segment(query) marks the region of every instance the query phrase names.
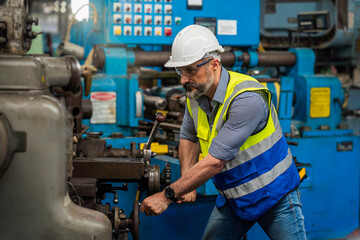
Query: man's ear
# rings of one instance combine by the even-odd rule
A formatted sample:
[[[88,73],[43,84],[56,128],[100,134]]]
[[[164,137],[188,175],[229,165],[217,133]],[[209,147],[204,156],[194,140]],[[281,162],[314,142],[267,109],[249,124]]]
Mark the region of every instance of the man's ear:
[[[213,70],[217,70],[220,66],[220,63],[218,59],[214,58],[211,62],[211,66]]]

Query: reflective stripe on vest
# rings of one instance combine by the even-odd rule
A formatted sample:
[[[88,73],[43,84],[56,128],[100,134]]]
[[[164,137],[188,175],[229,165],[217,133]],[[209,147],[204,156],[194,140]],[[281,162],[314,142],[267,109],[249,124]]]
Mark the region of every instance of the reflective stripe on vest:
[[[267,95],[267,102],[270,110],[268,119],[265,127],[259,132],[250,136],[239,149],[236,158],[227,162],[222,170],[213,177],[213,182],[220,193],[228,199],[231,206],[239,217],[249,220],[253,220],[259,217],[270,208],[284,195],[299,185],[299,178],[289,149],[285,138],[283,135],[275,109],[271,101],[271,95],[268,89],[251,77],[241,74],[229,71],[230,78],[225,97],[224,104],[220,104],[214,122],[212,131],[210,128],[207,116],[195,100],[187,100],[187,105],[189,112],[193,119],[204,157],[208,154],[208,150],[213,140],[221,129],[227,118],[229,108],[233,99],[240,94],[246,91],[261,92],[261,95]],[[288,182],[283,182],[286,175]],[[254,200],[252,196],[256,196]]]

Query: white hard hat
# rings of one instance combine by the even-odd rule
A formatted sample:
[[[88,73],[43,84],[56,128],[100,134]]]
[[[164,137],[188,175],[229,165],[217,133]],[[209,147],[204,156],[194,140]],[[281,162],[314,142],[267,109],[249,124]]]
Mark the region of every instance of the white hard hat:
[[[224,52],[223,47],[219,45],[219,43],[212,31],[205,27],[198,25],[189,25],[180,31],[176,36],[173,43],[172,48],[170,59],[164,66],[167,67],[180,67],[189,65],[203,58],[205,55],[215,51],[220,52]]]

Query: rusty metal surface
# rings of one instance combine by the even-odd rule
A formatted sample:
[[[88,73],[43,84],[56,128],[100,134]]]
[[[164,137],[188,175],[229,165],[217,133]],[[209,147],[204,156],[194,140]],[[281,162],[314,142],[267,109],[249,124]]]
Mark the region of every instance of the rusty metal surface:
[[[144,154],[142,150],[136,148],[136,143],[131,141],[130,149],[113,148],[112,145],[108,145],[104,139],[99,138],[99,136],[94,133],[87,133],[88,137],[84,139],[79,139],[77,144],[76,151],[76,156],[82,158],[103,158],[101,157],[109,158],[113,157],[114,158],[143,158]]]
[[[145,166],[144,162],[139,159],[125,159],[103,158],[95,158],[91,159],[87,158],[75,158],[73,161],[73,178],[95,178],[104,180],[108,179],[127,182],[130,181],[134,181],[136,182],[142,180],[144,176]]]
[[[33,32],[31,27],[33,23],[38,24],[38,19],[32,18],[29,15],[26,11],[27,9],[27,1],[19,0],[4,0],[0,2],[0,21],[2,28],[6,27],[6,36],[0,36],[0,41],[2,42],[0,45],[0,52],[5,53],[15,53],[17,54],[24,53],[30,49],[31,45],[31,40],[37,37],[37,33]]]

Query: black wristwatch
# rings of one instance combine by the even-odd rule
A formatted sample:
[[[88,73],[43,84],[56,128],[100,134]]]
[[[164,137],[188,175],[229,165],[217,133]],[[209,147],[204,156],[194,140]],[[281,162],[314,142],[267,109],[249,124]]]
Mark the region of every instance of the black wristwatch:
[[[176,197],[175,199],[175,194],[174,190],[170,187],[166,187],[165,190],[165,196],[169,199],[173,201],[177,201]]]

